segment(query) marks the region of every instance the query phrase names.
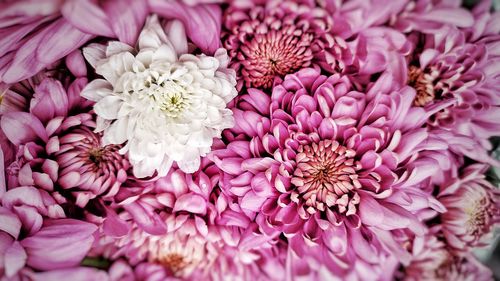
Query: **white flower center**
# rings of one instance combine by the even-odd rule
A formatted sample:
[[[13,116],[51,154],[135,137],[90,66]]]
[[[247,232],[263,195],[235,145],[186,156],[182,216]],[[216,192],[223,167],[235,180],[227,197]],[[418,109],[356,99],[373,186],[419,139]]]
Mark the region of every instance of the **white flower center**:
[[[189,107],[191,100],[191,95],[187,89],[187,87],[181,85],[178,81],[174,80],[163,80],[160,84],[150,75],[145,82],[146,89],[148,90],[148,94],[155,102],[162,111],[168,116],[172,118],[176,118],[180,116]]]

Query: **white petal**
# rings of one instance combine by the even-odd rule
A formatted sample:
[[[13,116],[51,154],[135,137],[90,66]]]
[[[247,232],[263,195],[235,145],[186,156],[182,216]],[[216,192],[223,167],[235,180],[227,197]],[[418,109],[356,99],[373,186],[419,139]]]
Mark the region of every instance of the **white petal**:
[[[112,120],[117,118],[118,114],[123,102],[121,98],[113,95],[109,95],[103,98],[94,105],[94,109],[96,113],[96,114],[105,119]]]
[[[112,86],[108,81],[101,79],[96,79],[87,84],[85,88],[81,91],[80,95],[85,98],[94,101],[98,101],[112,93]]]

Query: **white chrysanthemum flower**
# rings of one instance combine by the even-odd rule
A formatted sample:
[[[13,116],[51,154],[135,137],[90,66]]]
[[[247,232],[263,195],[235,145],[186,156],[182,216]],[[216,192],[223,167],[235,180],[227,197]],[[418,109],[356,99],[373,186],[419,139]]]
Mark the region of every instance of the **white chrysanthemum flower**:
[[[198,169],[200,162],[200,156],[205,156],[210,150],[214,137],[220,137],[223,130],[232,127],[234,122],[231,110],[225,107],[237,94],[235,72],[227,67],[229,60],[225,49],[219,49],[214,56],[188,54],[188,44],[182,23],[178,21],[171,21],[164,31],[156,16],[152,16],[147,22],[139,37],[137,50],[120,42],[111,42],[106,46],[94,44],[84,49],[84,55],[91,65],[95,67],[96,72],[105,78],[92,81],[82,92],[82,96],[96,102],[94,109],[97,116],[97,131],[103,131],[103,145],[112,144],[125,144],[119,152],[127,153],[135,176],[140,177],[152,176],[156,170],[160,176],[166,175],[174,160],[184,172],[191,173]]]

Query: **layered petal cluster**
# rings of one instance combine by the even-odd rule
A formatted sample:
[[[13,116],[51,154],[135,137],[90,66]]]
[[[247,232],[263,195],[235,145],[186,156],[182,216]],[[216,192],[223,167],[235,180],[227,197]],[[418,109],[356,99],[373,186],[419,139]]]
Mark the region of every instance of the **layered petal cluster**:
[[[327,10],[322,9],[307,1],[263,1],[249,5],[249,1],[240,3],[236,1],[225,13],[224,24],[223,45],[227,49],[232,60],[230,66],[237,71],[238,79],[238,90],[243,87],[268,88],[272,86],[275,77],[283,77],[304,68],[319,64],[327,70],[338,70],[343,71],[352,58],[349,50],[345,41],[349,32],[348,26],[339,19],[334,20],[331,14]]]
[[[124,145],[119,152],[128,155],[135,176],[140,177],[152,176],[156,171],[159,176],[165,176],[174,162],[185,172],[194,172],[199,168],[200,158],[209,152],[214,138],[220,137],[222,130],[231,127],[233,123],[232,113],[226,106],[236,95],[234,71],[227,68],[228,58],[224,49],[219,49],[213,57],[204,55],[193,55],[188,52],[188,45],[183,25],[178,21],[169,21],[167,35],[157,17],[153,16],[148,21],[139,37],[137,50],[120,42],[111,42],[106,46],[94,45],[83,50],[89,62],[104,79],[95,79],[82,91],[82,96],[96,102],[94,109],[97,115],[97,132],[103,132],[103,145]]]
[[[247,280],[254,276],[259,276],[257,280],[277,280],[284,274],[281,263],[272,258],[279,254],[264,240],[254,237],[253,232],[254,226],[247,229],[232,226],[231,223],[219,224],[227,216],[238,216],[235,212],[225,215],[228,203],[226,197],[217,188],[220,170],[205,158],[199,171],[194,174],[187,174],[178,169],[172,169],[167,176],[146,184],[139,189],[132,186],[122,189],[115,198],[125,200],[115,202],[124,208],[117,214],[109,213],[104,222],[100,242],[102,251],[94,253],[115,260],[120,257],[125,258],[134,268],[134,274],[137,280],[151,280],[152,276],[162,279],[169,278],[215,280]],[[247,221],[248,226],[252,225]]]
[[[488,245],[493,234],[492,230],[500,221],[500,193],[499,189],[486,180],[484,174],[488,168],[488,165],[476,164],[465,168],[460,178],[455,180],[440,188],[440,192],[437,199],[446,207],[447,211],[440,216],[441,219],[442,231],[448,245],[457,251],[467,251],[475,247]]]
[[[1,13],[0,18],[1,37],[0,42],[0,81],[8,83],[15,83],[30,77],[61,59],[67,56],[87,42],[97,36],[116,37],[127,43],[134,43],[146,17],[148,10],[147,3],[143,1],[107,1],[100,5],[88,0],[80,1],[76,0],[63,0],[57,1],[47,0],[37,1],[23,0],[21,1],[3,1],[0,6]],[[88,18],[92,18],[90,24]]]
[[[28,101],[22,99],[20,95],[12,91],[7,93],[6,100],[19,100],[25,102],[29,108],[29,112],[13,110],[6,111],[2,116],[0,124],[3,132],[11,144],[15,146],[15,156],[5,166],[7,181],[6,185],[10,188],[21,186],[33,186],[53,194],[61,204],[66,203],[66,199],[82,207],[86,205],[89,200],[101,195],[111,197],[117,192],[119,187],[128,177],[129,164],[127,159],[118,152],[119,147],[113,145],[107,146],[101,144],[101,136],[93,132],[95,123],[88,107],[89,103],[83,100],[79,95],[81,90],[86,84],[86,78],[80,78],[68,85],[67,89],[58,81],[47,76],[35,87],[32,99]],[[79,112],[72,116],[72,111]]]
[[[492,276],[491,271],[479,262],[472,254],[468,253],[463,256],[457,256],[450,252],[443,242],[438,240],[435,236],[429,235],[429,236],[417,238],[413,241],[413,245],[411,250],[413,255],[411,263],[403,269],[403,276],[401,280],[411,281],[432,280],[442,281],[449,280],[478,280],[485,281],[492,280]]]
[[[93,224],[77,220],[58,217],[43,220],[41,216],[37,217],[36,208],[43,208],[42,198],[34,196],[28,192],[27,187],[19,187],[8,192],[3,196],[0,208],[0,216],[2,223],[0,227],[0,273],[7,278],[25,275],[24,271],[31,269],[47,271],[72,267],[78,265],[89,251],[94,240],[93,234],[98,228]],[[15,195],[32,196],[24,202],[19,200],[13,201]]]
[[[500,128],[496,120],[500,113],[500,105],[497,84],[498,76],[498,54],[494,43],[499,37],[495,23],[498,19],[498,15],[491,15],[487,1],[478,5],[470,12],[459,6],[459,2],[447,1],[423,1],[423,3],[408,5],[406,11],[397,16],[395,26],[405,32],[409,32],[408,37],[413,45],[412,51],[407,57],[407,67],[400,67],[406,71],[406,76],[401,76],[403,84],[407,84],[415,89],[417,94],[413,105],[423,107],[427,112],[434,112],[429,117],[428,126],[435,129],[438,134],[443,134],[442,129],[452,133],[452,139],[462,138],[465,145],[449,143],[455,153],[469,157],[479,162],[494,163],[486,154],[492,148],[489,140]],[[484,147],[478,152],[477,146]]]
[[[439,169],[439,163],[430,157],[419,157],[419,151],[432,147],[439,147],[439,142],[423,142],[428,137],[424,129],[418,129],[426,117],[423,110],[411,106],[415,92],[408,86],[396,92],[390,89],[391,82],[383,77],[366,93],[353,91],[349,79],[337,74],[327,77],[315,69],[305,69],[287,77],[275,86],[271,97],[259,90],[249,89],[249,94],[243,96],[234,112],[237,125],[226,134],[228,146],[214,151],[213,156],[215,162],[225,173],[221,186],[239,199],[239,204],[251,218],[255,217],[262,231],[269,233],[280,232],[284,234],[294,252],[300,257],[311,256],[323,263],[337,276],[359,269],[359,278],[381,274],[383,256],[394,255],[402,262],[409,258],[395,240],[397,231],[411,231],[418,235],[425,234],[425,227],[418,217],[421,211],[443,211],[442,205],[430,195],[420,190],[420,184]]]

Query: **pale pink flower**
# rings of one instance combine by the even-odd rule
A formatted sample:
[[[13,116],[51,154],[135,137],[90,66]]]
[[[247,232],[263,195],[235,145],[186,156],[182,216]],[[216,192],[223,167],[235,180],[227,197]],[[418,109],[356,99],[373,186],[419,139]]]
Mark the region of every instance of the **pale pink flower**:
[[[461,252],[468,251],[475,247],[484,246],[488,246],[493,235],[493,229],[500,221],[500,191],[486,180],[485,173],[489,167],[481,164],[474,164],[463,169],[460,178],[450,179],[450,182],[440,187],[440,191],[437,197],[440,202],[446,207],[447,211],[440,216],[443,234],[446,239],[447,244],[456,251]]]
[[[436,159],[425,154],[419,155],[419,151],[446,150],[446,146],[441,140],[429,138],[425,129],[419,129],[428,116],[422,109],[410,107],[415,93],[410,87],[394,91],[390,75],[383,75],[365,94],[352,90],[348,78],[336,74],[326,78],[314,69],[304,69],[276,84],[271,97],[259,90],[249,89],[247,95],[243,95],[234,111],[236,126],[225,134],[226,147],[214,150],[212,159],[225,173],[221,183],[223,189],[237,197],[241,207],[250,218],[255,218],[261,229],[268,234],[283,233],[294,252],[300,257],[311,257],[324,264],[334,275],[343,276],[359,269],[358,278],[364,274],[382,274],[381,257],[390,253],[400,261],[408,261],[408,255],[395,241],[399,230],[408,230],[422,236],[426,230],[419,216],[427,217],[436,210],[443,211],[443,206],[431,196],[420,189],[425,180],[439,171],[440,165]]]
[[[436,237],[432,235],[414,238],[411,249],[412,255],[412,259],[411,263],[403,268],[403,273],[400,279],[407,281],[434,281],[465,280],[470,281],[475,280],[484,281],[488,281],[492,280],[492,274],[490,270],[479,262],[472,254],[468,253],[462,256],[456,256],[446,248],[445,244]]]

